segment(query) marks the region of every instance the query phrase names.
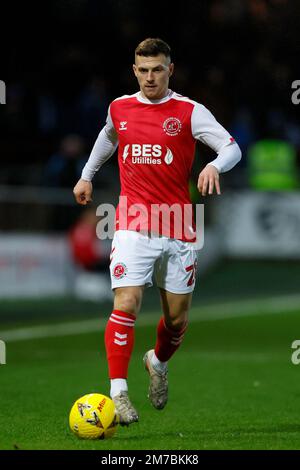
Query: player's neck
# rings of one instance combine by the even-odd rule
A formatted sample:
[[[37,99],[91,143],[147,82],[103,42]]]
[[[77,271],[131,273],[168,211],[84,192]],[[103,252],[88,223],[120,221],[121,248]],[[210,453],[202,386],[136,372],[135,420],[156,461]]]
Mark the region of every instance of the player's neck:
[[[169,99],[172,93],[172,90],[168,89],[167,89],[163,96],[159,98],[154,99],[150,99],[144,95],[144,94],[141,89],[140,92],[138,94],[141,101],[155,104],[166,101]]]

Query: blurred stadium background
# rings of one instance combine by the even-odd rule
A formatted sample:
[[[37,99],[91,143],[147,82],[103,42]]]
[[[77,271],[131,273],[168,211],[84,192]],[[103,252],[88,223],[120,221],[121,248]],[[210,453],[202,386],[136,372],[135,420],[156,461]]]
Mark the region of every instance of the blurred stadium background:
[[[7,341],[7,364],[13,356],[16,338],[22,339],[55,335],[52,323],[91,320],[86,332],[95,329],[94,319],[106,317],[112,308],[107,266],[110,243],[94,240],[96,206],[102,202],[117,203],[119,189],[117,160],[114,156],[95,177],[93,210],[78,208],[73,199],[72,190],[97,136],[105,122],[108,104],[117,96],[138,91],[131,69],[136,45],[146,37],[160,37],[170,44],[176,72],[170,83],[171,88],[206,105],[236,139],[243,151],[243,159],[235,169],[221,177],[223,196],[204,199],[198,196],[195,187],[198,173],[214,156],[203,144],[198,144],[191,182],[192,201],[205,204],[205,244],[199,255],[199,271],[193,305],[200,316],[216,310],[221,317],[256,314],[251,345],[253,351],[263,343],[261,337],[256,341],[254,331],[261,328],[260,315],[273,314],[300,310],[300,135],[299,106],[292,103],[292,83],[299,78],[299,41],[300,9],[298,3],[291,0],[234,0],[188,1],[178,8],[171,8],[170,2],[161,2],[159,6],[142,5],[138,1],[55,0],[30,8],[30,3],[7,2],[2,12],[13,32],[1,45],[1,79],[6,83],[6,105],[0,105],[0,325],[0,338]],[[151,289],[146,293],[142,312],[159,312],[158,297]],[[284,334],[284,320],[279,327],[286,342],[286,360],[288,364],[291,344],[300,332],[295,330],[293,335]],[[42,341],[34,344],[37,352],[46,349]],[[49,325],[48,329],[27,329],[42,324]],[[78,322],[74,327],[77,333],[81,327]]]

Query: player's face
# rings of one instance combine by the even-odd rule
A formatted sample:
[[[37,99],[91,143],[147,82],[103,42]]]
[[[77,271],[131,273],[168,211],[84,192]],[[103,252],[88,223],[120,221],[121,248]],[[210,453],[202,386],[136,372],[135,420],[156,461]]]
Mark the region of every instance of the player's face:
[[[139,84],[142,93],[146,98],[154,100],[163,98],[167,93],[169,83],[169,79],[173,72],[174,64],[170,63],[170,59],[163,54],[159,54],[158,56],[152,57],[136,56],[135,63],[133,67],[134,72]]]

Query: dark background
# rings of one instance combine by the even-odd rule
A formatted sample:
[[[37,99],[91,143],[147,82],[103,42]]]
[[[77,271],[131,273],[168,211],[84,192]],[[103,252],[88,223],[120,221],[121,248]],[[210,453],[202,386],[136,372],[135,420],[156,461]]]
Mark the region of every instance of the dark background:
[[[0,338],[7,343],[7,364],[1,368],[1,415],[0,448],[9,449],[219,449],[300,449],[299,419],[299,369],[291,362],[292,344],[299,336],[300,222],[299,169],[300,141],[299,105],[292,104],[292,82],[300,79],[300,2],[296,0],[226,0],[167,2],[72,0],[21,2],[13,1],[0,3],[0,80],[5,81],[7,89],[6,105],[0,105]],[[158,290],[154,287],[146,290],[137,325],[136,343],[130,376],[130,395],[141,414],[140,427],[119,430],[114,440],[95,443],[75,439],[67,429],[67,415],[75,399],[91,391],[109,394],[103,338],[104,327],[112,309],[112,296],[108,266],[110,242],[105,246],[95,237],[96,208],[99,203],[116,202],[119,193],[116,155],[94,177],[94,203],[82,212],[71,193],[97,136],[105,121],[109,102],[119,96],[139,91],[132,69],[136,45],[148,36],[160,37],[170,44],[176,73],[169,84],[172,89],[205,105],[234,136],[242,149],[243,159],[233,170],[221,175],[222,196],[198,197],[199,202],[205,204],[205,242],[198,254],[198,271],[191,312],[191,324],[181,349],[170,366],[170,403],[159,419],[146,400],[146,378],[141,366],[144,352],[155,340],[155,325],[161,313]],[[276,138],[275,151],[268,162],[273,170],[281,143],[296,152],[297,162],[289,171],[297,178],[294,186],[259,188],[251,182],[249,167],[252,160],[249,151],[258,141]],[[100,260],[107,262],[105,271],[94,271],[75,256],[69,230],[74,223],[97,240],[82,236],[84,255],[95,241],[100,245]],[[200,169],[216,155],[208,148],[199,143],[192,176],[195,183]]]
[[[189,1],[176,5],[169,2],[151,3],[134,1],[55,0],[36,4],[12,1],[2,6],[1,77],[7,85],[7,105],[0,107],[0,130],[1,184],[55,186],[45,172],[45,166],[52,154],[57,153],[62,137],[74,133],[83,137],[87,157],[100,129],[104,125],[109,102],[119,96],[136,92],[138,88],[132,69],[135,46],[146,37],[160,37],[170,44],[176,72],[170,83],[172,89],[204,104],[235,137],[243,151],[243,160],[228,179],[227,184],[246,186],[243,171],[247,165],[247,150],[251,142],[264,138],[278,137],[296,146],[299,160],[300,138],[299,109],[291,103],[291,83],[298,78],[300,42],[299,36],[300,14],[299,2],[286,0],[235,0]],[[200,145],[201,157],[197,170],[212,157],[211,151]],[[62,186],[71,187],[75,184],[78,172],[70,172],[70,176],[64,180]],[[117,164],[115,159],[111,167]]]
[[[169,84],[172,89],[205,105],[236,139],[242,150],[242,160],[232,171],[220,176],[223,196],[239,202],[245,190],[251,199],[258,192],[249,179],[249,150],[256,142],[266,139],[274,139],[288,144],[295,150],[297,163],[295,170],[298,187],[291,188],[297,197],[300,186],[300,137],[299,106],[292,103],[292,82],[299,79],[300,35],[300,3],[292,0],[233,0],[189,1],[179,4],[167,2],[151,3],[134,1],[54,0],[41,3],[11,1],[1,5],[1,60],[0,79],[5,81],[7,90],[6,105],[0,105],[0,236],[5,237],[0,262],[4,278],[9,285],[5,271],[9,265],[17,279],[21,269],[13,254],[5,256],[9,237],[19,236],[20,251],[24,243],[23,235],[36,237],[58,235],[65,239],[82,215],[82,209],[75,202],[72,192],[99,132],[105,123],[109,103],[119,95],[135,93],[139,88],[132,71],[135,47],[146,37],[159,37],[169,42],[176,71]],[[224,275],[213,281],[208,289],[215,297],[215,290],[226,293],[231,290],[235,297],[243,288],[234,284],[244,278],[245,292],[277,289],[279,282],[289,290],[297,281],[291,266],[291,256],[295,261],[295,271],[299,272],[296,252],[291,249],[288,255],[285,249],[290,243],[296,244],[299,217],[296,213],[297,201],[291,208],[291,213],[280,214],[280,200],[289,208],[288,191],[270,187],[279,193],[274,197],[272,193],[262,203],[256,236],[263,237],[266,249],[269,241],[278,243],[268,266],[265,260],[270,254],[242,254],[247,257],[237,267],[236,281],[232,281],[235,275],[226,271],[230,264],[226,259]],[[115,155],[95,176],[93,211],[100,202],[118,203],[119,183],[117,159]],[[217,196],[203,199],[196,193],[196,202],[205,203],[205,229],[216,231],[217,246],[209,248],[210,234],[206,237],[205,250],[218,253],[224,237],[216,225]],[[215,156],[211,149],[198,142],[192,177],[194,184],[200,171]],[[77,150],[70,158],[61,150],[68,135],[75,141]],[[28,269],[42,262],[29,253],[24,253],[29,256]],[[251,237],[240,226],[240,237]],[[273,256],[283,266],[274,269]],[[226,212],[221,223],[233,219]],[[281,277],[277,274],[281,269],[285,274]],[[255,280],[260,274],[263,282]]]

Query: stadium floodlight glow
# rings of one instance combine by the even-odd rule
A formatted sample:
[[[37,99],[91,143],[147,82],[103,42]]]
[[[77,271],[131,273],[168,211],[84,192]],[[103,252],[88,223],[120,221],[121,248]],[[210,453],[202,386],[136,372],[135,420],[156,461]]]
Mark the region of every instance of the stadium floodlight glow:
[[[6,86],[4,81],[0,80],[0,104],[6,104]]]

